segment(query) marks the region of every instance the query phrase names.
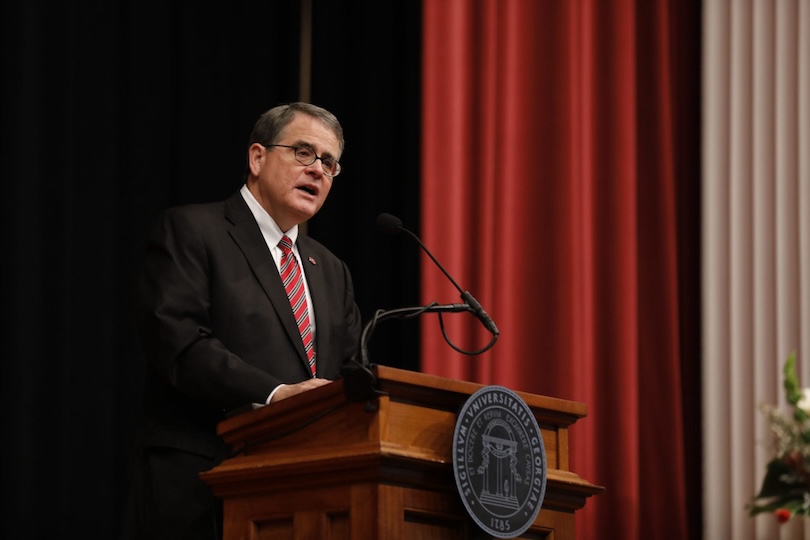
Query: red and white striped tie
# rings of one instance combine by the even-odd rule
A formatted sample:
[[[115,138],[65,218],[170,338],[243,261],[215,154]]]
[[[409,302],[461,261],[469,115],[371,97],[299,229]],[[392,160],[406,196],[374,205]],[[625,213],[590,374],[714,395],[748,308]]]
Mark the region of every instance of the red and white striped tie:
[[[302,273],[295,256],[292,251],[292,242],[285,234],[278,245],[282,252],[281,263],[281,277],[288,296],[305,349],[311,372],[314,378],[316,372],[315,353]]]

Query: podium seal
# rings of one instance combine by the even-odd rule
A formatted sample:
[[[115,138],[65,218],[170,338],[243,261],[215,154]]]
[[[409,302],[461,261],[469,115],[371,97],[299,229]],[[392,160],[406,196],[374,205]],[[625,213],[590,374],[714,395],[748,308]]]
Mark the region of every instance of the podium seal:
[[[533,523],[541,508],[545,492],[547,471],[545,450],[539,426],[530,408],[516,393],[502,386],[485,386],[470,396],[459,412],[454,431],[452,457],[456,486],[469,515],[485,531],[496,538],[515,538],[527,530]]]

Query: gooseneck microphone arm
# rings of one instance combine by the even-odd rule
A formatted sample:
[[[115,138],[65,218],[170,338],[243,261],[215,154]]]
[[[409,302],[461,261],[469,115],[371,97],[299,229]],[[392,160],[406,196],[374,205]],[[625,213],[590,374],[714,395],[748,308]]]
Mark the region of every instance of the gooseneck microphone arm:
[[[345,394],[350,401],[367,401],[367,407],[372,407],[369,400],[383,394],[379,389],[369,360],[368,343],[377,324],[387,319],[396,318],[404,319],[416,317],[425,313],[437,313],[444,338],[451,347],[462,354],[474,355],[483,353],[491,348],[498,339],[499,331],[490,317],[471,293],[462,289],[415,234],[402,227],[401,221],[393,215],[382,213],[377,218],[377,226],[383,233],[392,234],[404,231],[410,235],[428,255],[461,294],[461,298],[466,303],[441,305],[433,302],[425,306],[410,307],[387,310],[377,310],[374,316],[364,327],[361,334],[359,346],[359,361],[355,355],[344,368],[343,373]],[[442,313],[459,312],[472,312],[494,336],[489,343],[478,351],[466,351],[454,345],[448,337],[443,324]]]
[[[363,366],[369,366],[370,364],[368,357],[368,343],[377,324],[385,320],[392,318],[400,318],[404,319],[416,317],[424,313],[436,313],[474,311],[468,304],[457,304],[441,305],[434,303],[424,306],[400,308],[391,310],[378,310],[375,315],[365,326],[362,332],[360,340],[360,347],[361,361]]]
[[[426,306],[400,308],[391,310],[377,310],[374,316],[364,327],[360,338],[359,349],[360,357],[359,362],[354,356],[347,365],[345,365],[342,373],[344,380],[344,391],[348,401],[367,401],[367,407],[373,407],[368,400],[386,394],[378,389],[376,377],[372,371],[368,353],[368,344],[372,334],[378,323],[391,318],[397,318],[406,319],[416,317],[424,313],[438,313],[441,322],[441,314],[447,312],[454,312],[473,311],[469,304],[455,304],[441,305],[433,303]],[[495,337],[488,346],[474,354],[483,352],[493,346]],[[457,351],[468,354],[451,343],[448,338],[448,342]],[[442,333],[447,337],[442,323]]]
[[[391,214],[383,213],[378,216],[377,221],[378,227],[381,231],[392,235],[401,231],[406,233],[414,239],[459,292],[463,294],[463,290],[427,248],[418,236],[409,230],[404,228],[400,220]]]
[[[493,320],[469,291],[463,290],[427,248],[417,235],[403,227],[400,219],[390,214],[382,213],[377,218],[377,225],[380,230],[388,234],[395,234],[401,231],[406,233],[413,238],[444,274],[459,292],[463,301],[467,303],[472,308],[471,310],[489,331],[496,337],[499,335],[499,331]]]

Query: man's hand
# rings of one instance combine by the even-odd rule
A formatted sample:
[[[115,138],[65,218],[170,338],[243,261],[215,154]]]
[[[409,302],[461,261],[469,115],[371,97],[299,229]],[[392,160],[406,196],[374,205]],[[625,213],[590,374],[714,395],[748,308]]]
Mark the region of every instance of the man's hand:
[[[289,384],[281,385],[273,395],[270,403],[276,402],[315,388],[323,386],[332,382],[331,380],[319,378],[313,378],[294,384]]]

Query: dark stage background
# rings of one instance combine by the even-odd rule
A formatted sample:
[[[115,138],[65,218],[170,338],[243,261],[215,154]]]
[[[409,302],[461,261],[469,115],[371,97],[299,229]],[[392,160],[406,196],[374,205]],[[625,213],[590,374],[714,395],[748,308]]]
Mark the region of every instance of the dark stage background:
[[[303,91],[341,118],[347,138],[343,169],[322,212],[308,225],[308,232],[346,260],[353,272],[358,302],[366,320],[376,309],[418,304],[420,252],[406,236],[387,237],[376,231],[375,216],[382,211],[399,215],[408,228],[418,233],[420,2],[313,1],[311,89],[299,89],[301,7],[299,1],[243,2],[175,2],[11,0],[3,2],[0,17],[2,88],[0,163],[3,243],[2,406],[3,453],[1,485],[5,496],[2,523],[4,538],[46,538],[71,533],[87,539],[111,539],[116,535],[126,487],[126,467],[140,403],[142,360],[134,326],[134,295],[143,239],[157,211],[172,205],[223,199],[241,186],[247,137],[258,114],[279,103],[297,100]],[[373,362],[416,370],[419,339],[416,322],[387,322],[376,332],[370,349]]]

